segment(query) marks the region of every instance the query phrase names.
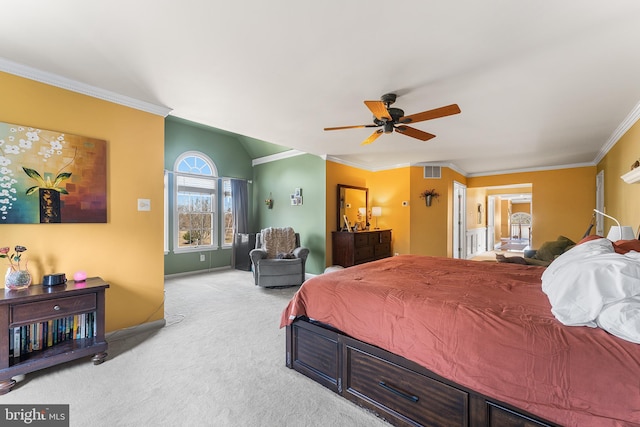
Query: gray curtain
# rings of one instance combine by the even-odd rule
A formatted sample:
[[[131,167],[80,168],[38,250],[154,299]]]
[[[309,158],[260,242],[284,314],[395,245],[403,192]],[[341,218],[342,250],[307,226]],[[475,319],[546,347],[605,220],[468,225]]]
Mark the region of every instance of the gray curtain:
[[[248,219],[248,186],[246,180],[231,179],[232,202],[233,222],[233,230],[234,232],[231,264],[232,269],[236,267],[236,235],[247,233],[249,232]]]

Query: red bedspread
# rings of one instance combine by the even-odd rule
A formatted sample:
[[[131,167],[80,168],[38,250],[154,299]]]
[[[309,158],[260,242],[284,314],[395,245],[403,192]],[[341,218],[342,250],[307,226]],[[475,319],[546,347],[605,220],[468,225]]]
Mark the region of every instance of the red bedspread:
[[[570,426],[619,426],[640,424],[640,346],[612,336],[600,329],[564,326],[553,317],[547,297],[541,290],[542,267],[403,255],[317,276],[304,283],[282,314],[281,327],[290,324],[297,316],[305,316],[330,325],[355,338],[382,348],[416,362],[440,375],[483,394],[511,404],[559,424]]]

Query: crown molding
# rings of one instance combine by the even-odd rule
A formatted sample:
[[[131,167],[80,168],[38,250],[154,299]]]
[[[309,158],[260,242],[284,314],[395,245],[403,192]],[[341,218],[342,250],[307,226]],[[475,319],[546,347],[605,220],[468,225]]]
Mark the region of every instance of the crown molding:
[[[493,176],[498,175],[519,173],[534,172],[548,171],[550,170],[567,169],[585,167],[593,167],[597,165],[596,163],[592,162],[588,162],[582,163],[560,165],[540,167],[530,168],[516,169],[496,171],[479,173],[468,174],[467,178],[486,176]]]
[[[43,83],[92,97],[146,112],[164,117],[166,117],[173,109],[166,107],[139,100],[123,95],[73,80],[48,72],[43,71],[27,66],[10,61],[4,58],[0,58],[0,71]]]
[[[605,144],[601,149],[594,160],[594,163],[597,165],[613,147],[622,137],[640,118],[640,101],[614,131]]]
[[[296,150],[288,150],[283,152],[271,155],[258,158],[252,160],[252,166],[263,164],[285,159],[302,155],[309,154],[302,151]]]

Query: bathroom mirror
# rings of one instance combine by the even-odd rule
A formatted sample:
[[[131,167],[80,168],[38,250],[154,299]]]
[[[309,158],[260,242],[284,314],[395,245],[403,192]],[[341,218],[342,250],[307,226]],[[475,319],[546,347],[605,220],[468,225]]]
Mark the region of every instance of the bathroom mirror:
[[[345,229],[345,222],[344,218],[347,217],[351,226],[358,220],[358,208],[364,208],[364,212],[368,212],[368,188],[364,187],[360,187],[342,184],[337,184],[337,191],[338,198],[337,203],[337,230],[339,231]],[[361,218],[366,223],[366,215]],[[360,230],[364,229],[360,224],[359,229]]]

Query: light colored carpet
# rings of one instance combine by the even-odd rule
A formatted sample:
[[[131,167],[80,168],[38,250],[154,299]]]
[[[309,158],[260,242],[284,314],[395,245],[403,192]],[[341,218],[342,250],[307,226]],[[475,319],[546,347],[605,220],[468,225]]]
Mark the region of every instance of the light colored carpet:
[[[0,402],[7,404],[70,404],[70,426],[322,426],[389,426],[381,419],[285,366],[285,329],[279,329],[279,315],[297,288],[265,289],[254,286],[250,271],[224,270],[217,272],[167,279],[165,286],[165,318],[168,324],[163,328],[135,335],[114,333],[109,336],[109,358],[101,365],[93,366],[89,358],[30,374],[9,393],[0,397]]]

